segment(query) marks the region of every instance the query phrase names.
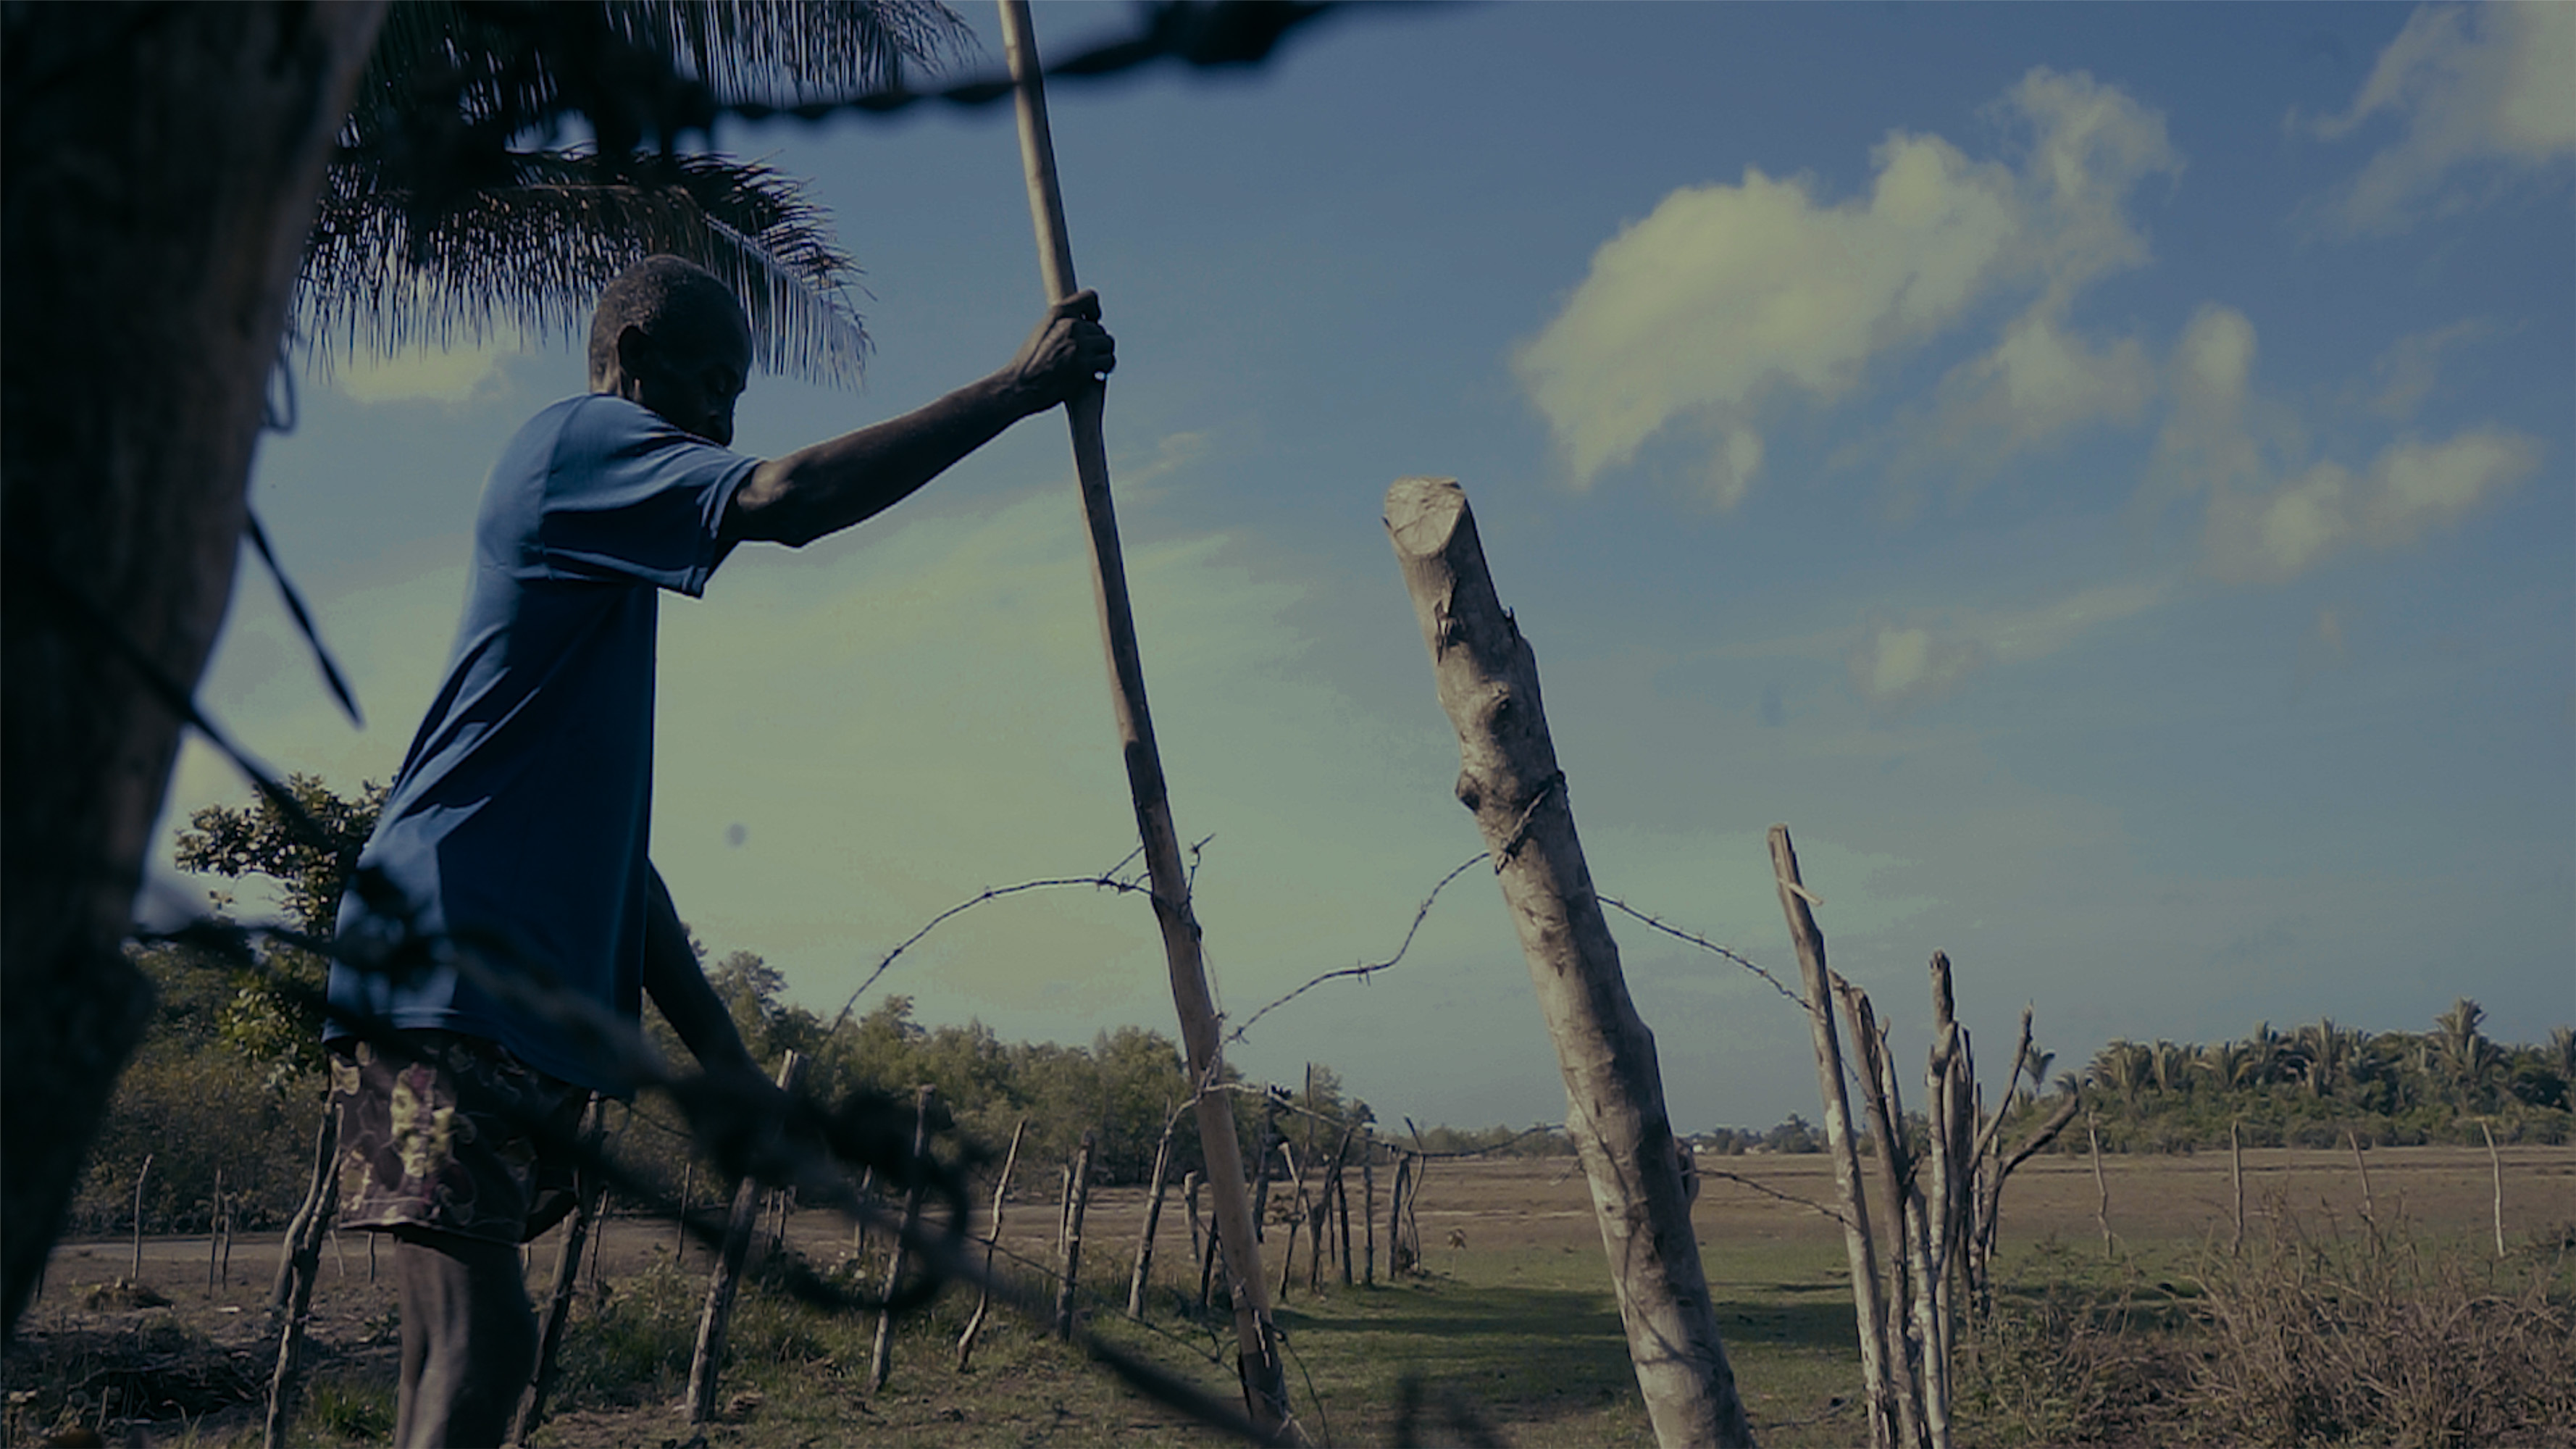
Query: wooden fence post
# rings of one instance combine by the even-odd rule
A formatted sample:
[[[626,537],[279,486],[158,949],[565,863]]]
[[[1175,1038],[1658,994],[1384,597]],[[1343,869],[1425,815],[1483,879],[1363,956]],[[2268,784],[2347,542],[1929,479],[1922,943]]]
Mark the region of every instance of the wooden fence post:
[[[1262,1124],[1253,1159],[1255,1176],[1251,1209],[1254,1241],[1265,1244],[1271,1177],[1269,1161],[1277,1139],[1278,1087],[1269,1085],[1265,1088]]]
[[[1802,971],[1829,1150],[1833,1155],[1856,1318],[1871,1438],[1877,1449],[1892,1449],[1895,1421],[1885,1364],[1888,1349],[1886,1308],[1881,1293],[1875,1241],[1859,1167],[1828,976],[1825,939],[1809,908],[1817,899],[1804,888],[1788,827],[1775,823],[1767,836],[1779,895]]]
[[[2097,1223],[2101,1233],[2106,1260],[2115,1256],[2114,1238],[2107,1219],[2108,1198],[2107,1183],[2103,1168],[2099,1143],[2098,1129],[2093,1113],[2088,1109],[2085,1113],[2092,1170],[2097,1188]]]
[[[2490,1125],[2483,1119],[2479,1123],[2490,1159],[2493,1184],[2493,1220],[2495,1252],[2499,1259],[2505,1258],[2507,1252],[2503,1219],[2503,1182],[2500,1158]]]
[[[1154,1154],[1142,1224],[1128,1298],[1127,1311],[1131,1319],[1143,1320],[1159,1223],[1164,1200],[1164,1191],[1173,1133],[1179,1117],[1167,1109],[1166,1124]]]
[[[207,1293],[210,1298],[216,1291],[223,1217],[222,1169],[218,1166],[214,1172],[214,1186],[210,1202],[209,1231],[209,1257],[207,1273]]]
[[[322,1244],[337,1208],[339,1177],[337,1170],[338,1112],[327,1101],[317,1133],[315,1160],[307,1197],[281,1246],[281,1261],[272,1296],[272,1311],[278,1318],[278,1351],[271,1382],[263,1435],[264,1449],[284,1449],[300,1405],[302,1382],[302,1353]]]
[[[1751,1444],[1752,1436],[1720,1335],[1676,1154],[1653,1038],[1629,999],[1617,952],[1588,874],[1547,727],[1534,654],[1496,595],[1465,495],[1454,480],[1409,478],[1394,483],[1386,497],[1385,521],[1432,660],[1439,698],[1458,733],[1463,767],[1456,789],[1484,836],[1557,1052],[1568,1100],[1568,1129],[1579,1146],[1641,1393],[1662,1446]]]
[[[892,1247],[881,1296],[890,1304],[897,1292],[908,1260],[910,1239],[916,1234],[931,1172],[930,1148],[938,1106],[936,1088],[924,1083],[916,1091],[916,1125],[911,1155],[912,1177],[905,1195],[900,1227]],[[891,1343],[895,1327],[895,1310],[890,1306],[880,1309],[872,1350],[868,1392],[874,1393],[882,1389],[890,1372]]]
[[[712,1418],[727,1331],[747,1250],[758,1212],[761,1188],[757,1182],[747,1177],[736,1186],[724,1240],[713,1271],[691,1360],[686,1400],[688,1423],[701,1424]],[[776,1079],[781,1092],[792,1092],[803,1070],[804,1058],[793,1050],[786,1053]]]
[[[1203,1241],[1199,1200],[1201,1181],[1199,1172],[1194,1169],[1184,1172],[1182,1192],[1190,1236],[1190,1263],[1196,1263],[1200,1255]]]
[[[1096,1146],[1096,1132],[1087,1128],[1068,1168],[1061,1240],[1061,1273],[1054,1317],[1054,1333],[1059,1340],[1069,1339],[1077,1314],[1078,1275],[1083,1235],[1083,1223],[1090,1186],[1092,1160]]]
[[[1376,1282],[1377,1250],[1375,1227],[1374,1140],[1372,1136],[1361,1158],[1363,1190],[1363,1269],[1364,1285],[1374,1287]]]
[[[985,1275],[989,1280],[998,1243],[1010,1181],[1025,1131],[1026,1121],[1025,1116],[1017,1122],[1003,1165],[995,1183],[985,1239]],[[962,1374],[968,1370],[976,1340],[989,1313],[991,1296],[989,1286],[979,1288],[977,1304],[962,1332],[958,1344],[957,1371]]]
[[[1864,1110],[1879,1147],[1875,1162],[1896,1242],[1889,1250],[1885,1371],[1896,1409],[1900,1442],[1911,1447],[1925,1442],[1923,1375],[1929,1374],[1913,1315],[1923,1264],[1911,1146],[1903,1134],[1904,1120],[1887,1061],[1887,1047],[1866,994],[1830,970],[1827,981],[1842,1006],[1858,1064]]]
[[[582,1180],[591,1174],[577,1172],[574,1184],[575,1204],[563,1229],[553,1283],[540,1329],[538,1354],[527,1388],[519,1404],[507,1441],[511,1446],[524,1445],[540,1423],[555,1380],[561,1346],[577,1284],[586,1245],[605,1200],[606,1183]],[[594,1092],[585,1113],[581,1138],[584,1149],[595,1154],[605,1137],[606,1099]],[[370,1235],[370,1275],[372,1280],[375,1233]]]

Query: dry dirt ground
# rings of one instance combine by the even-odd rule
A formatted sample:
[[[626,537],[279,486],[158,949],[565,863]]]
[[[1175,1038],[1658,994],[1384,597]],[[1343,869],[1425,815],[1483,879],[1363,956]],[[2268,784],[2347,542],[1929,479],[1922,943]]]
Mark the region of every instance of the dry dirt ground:
[[[246,1398],[264,1389],[269,1366],[259,1324],[279,1245],[272,1234],[235,1240],[228,1285],[209,1287],[205,1236],[146,1239],[139,1281],[169,1303],[134,1308],[114,1285],[132,1272],[132,1245],[123,1239],[61,1244],[7,1361],[7,1387],[15,1394],[41,1384],[74,1386],[122,1444],[218,1444],[257,1417]],[[2011,1179],[2003,1209],[2006,1254],[2045,1242],[2098,1253],[2104,1222],[2124,1251],[2178,1248],[2232,1232],[2237,1190],[2229,1153],[2105,1157],[2100,1189],[2085,1156],[2035,1158]],[[2383,1222],[2401,1215],[2428,1237],[2484,1241],[2494,1230],[2494,1178],[2484,1149],[2382,1148],[2363,1153],[2257,1148],[2242,1154],[2243,1199],[2252,1232],[2275,1203],[2304,1216],[2356,1221],[2366,1205]],[[1588,1263],[1599,1248],[1584,1181],[1573,1159],[1437,1162],[1423,1181],[1416,1209],[1425,1267],[1434,1276],[1519,1261]],[[1839,1243],[1839,1227],[1805,1204],[1833,1198],[1833,1174],[1824,1156],[1706,1158],[1696,1218],[1714,1276],[1758,1272],[1770,1252],[1805,1261]],[[325,1250],[312,1327],[321,1359],[336,1373],[389,1378],[393,1343],[390,1272],[370,1270],[368,1235],[346,1234]],[[2503,1230],[2510,1241],[2558,1240],[2576,1224],[2576,1146],[2501,1149]],[[1131,1261],[1142,1220],[1141,1190],[1096,1192],[1086,1220],[1087,1261],[1102,1264],[1100,1290]],[[615,1219],[606,1228],[598,1269],[613,1282],[670,1256],[675,1237],[667,1224]],[[1014,1195],[1003,1246],[1036,1264],[1052,1261],[1057,1213],[1050,1172],[1040,1193]],[[585,1419],[578,1443],[658,1445],[681,1438],[668,1411],[649,1408]],[[828,1266],[846,1251],[847,1230],[822,1213],[794,1215],[790,1241],[811,1260]],[[1175,1200],[1162,1215],[1157,1278],[1178,1281],[1191,1245],[1187,1215]],[[550,1282],[557,1246],[552,1236],[531,1246],[532,1292]],[[688,1272],[702,1271],[708,1255],[693,1245],[681,1257]],[[1306,1272],[1301,1264],[1286,1310],[1302,1307]],[[1377,1223],[1376,1265],[1386,1275],[1386,1224]],[[1378,1174],[1381,1217],[1389,1174]],[[43,1442],[17,1425],[17,1442]],[[1353,1248],[1365,1241],[1355,1213]]]

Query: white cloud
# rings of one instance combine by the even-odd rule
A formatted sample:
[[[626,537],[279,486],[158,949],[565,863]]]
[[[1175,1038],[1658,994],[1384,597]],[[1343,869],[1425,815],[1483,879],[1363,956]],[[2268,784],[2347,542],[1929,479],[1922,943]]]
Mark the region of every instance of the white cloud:
[[[2438,384],[2437,369],[2442,353],[2460,344],[2486,337],[2496,330],[2489,324],[2473,317],[2441,328],[2404,337],[2383,353],[2374,370],[2382,383],[2380,392],[2369,402],[2373,410],[2400,423],[2410,418]]]
[[[2126,197],[2146,176],[2180,170],[2160,116],[2088,76],[2033,70],[1994,108],[2029,139],[2018,165],[1973,158],[1941,137],[1892,132],[1872,153],[1875,176],[1866,195],[1821,203],[1807,178],[1775,179],[1749,167],[1741,183],[1682,188],[1598,249],[1588,274],[1551,323],[1515,353],[1514,368],[1548,424],[1578,489],[1632,460],[1647,441],[1676,421],[1695,421],[1713,432],[1708,491],[1725,508],[1744,498],[1762,462],[1761,411],[1775,395],[1797,391],[1831,401],[1854,387],[1872,358],[1916,345],[1960,324],[1981,301],[2024,288],[2036,298],[1990,356],[1970,365],[1955,388],[1962,407],[2023,440],[2048,436],[2098,416],[2133,416],[2142,405],[2144,367],[2133,343],[2092,344],[2069,336],[2066,319],[2075,295],[2096,278],[2146,260],[2146,241],[2125,216]]]
[[[2521,480],[2537,465],[2537,443],[2499,427],[2472,428],[2436,444],[2405,437],[2383,449],[2361,475],[2330,461],[2318,462],[2282,486],[2257,493],[2222,491],[2212,498],[2203,539],[2208,566],[2220,578],[2242,582],[2274,582],[2295,576],[2338,554],[2361,546],[2385,550],[2407,545],[2431,530],[2449,525]]]
[[[1902,622],[1872,621],[1845,659],[1854,687],[1874,710],[1893,712],[1942,697],[1976,673],[1996,665],[2028,662],[2062,651],[2090,630],[2151,610],[2168,598],[2169,586],[2157,581],[2135,581],[2099,586],[2028,608],[2007,610],[1957,609]]]
[[[367,403],[426,401],[454,404],[464,402],[498,384],[503,361],[526,350],[517,332],[504,329],[461,346],[408,348],[387,358],[361,353],[332,362],[324,378],[326,385],[357,402]]]
[[[2404,436],[2383,447],[2361,473],[2331,459],[2309,459],[2307,445],[2279,407],[2266,402],[2252,385],[2258,343],[2253,323],[2235,308],[2206,303],[2179,338],[2167,368],[2171,407],[2150,472],[2150,491],[2209,495],[2203,530],[2204,564],[2215,577],[2240,584],[2285,581],[2353,548],[2395,549],[2411,543],[2432,529],[2453,524],[2527,475],[2539,461],[2537,441],[2494,424],[2472,427],[2437,443]],[[2454,328],[2401,342],[2390,356],[2402,359],[2438,348]]]
[[[2378,152],[2331,202],[2337,219],[2350,230],[2383,232],[2402,228],[2426,215],[2455,211],[2477,201],[2463,173],[2484,165],[2521,175],[2576,155],[2576,5],[2529,3],[2419,9],[2382,54],[2347,112],[2305,123],[2305,129],[2325,141],[2341,140],[2378,116],[2392,117],[2402,134]]]

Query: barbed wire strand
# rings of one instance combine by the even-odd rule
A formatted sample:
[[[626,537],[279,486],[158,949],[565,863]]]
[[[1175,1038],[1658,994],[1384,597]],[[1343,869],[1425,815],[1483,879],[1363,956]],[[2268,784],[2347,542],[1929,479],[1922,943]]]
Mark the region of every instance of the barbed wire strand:
[[[1328,981],[1346,978],[1366,979],[1399,963],[1408,951],[1437,899],[1445,887],[1478,863],[1488,858],[1488,853],[1480,852],[1451,870],[1438,881],[1418,907],[1394,955],[1384,961],[1323,972],[1254,1012],[1226,1036],[1228,1042],[1242,1042],[1252,1026],[1269,1013]]]

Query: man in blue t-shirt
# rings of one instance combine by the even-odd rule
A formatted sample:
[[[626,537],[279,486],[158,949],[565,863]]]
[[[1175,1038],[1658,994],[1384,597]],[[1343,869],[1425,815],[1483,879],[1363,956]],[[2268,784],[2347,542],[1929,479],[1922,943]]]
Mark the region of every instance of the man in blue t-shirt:
[[[567,1135],[590,1094],[629,1095],[636,1085],[608,1026],[634,1022],[648,994],[706,1070],[751,1090],[767,1087],[697,962],[666,889],[648,859],[658,593],[697,595],[738,542],[763,539],[798,546],[882,512],[1011,424],[1093,387],[1116,361],[1090,292],[1057,305],[1005,367],[908,415],[765,462],[727,451],[753,348],[742,307],[713,275],[676,257],[650,257],[603,293],[588,340],[590,393],[546,408],[505,447],[480,504],[466,604],[443,684],[414,739],[359,863],[385,887],[342,903],[341,956],[330,977],[335,1103],[342,1122],[342,1225],[393,1235],[403,1337],[396,1446],[498,1444],[530,1372],[536,1340],[516,1249],[569,1207],[568,1175],[542,1145]],[[402,1047],[382,1051],[348,1031],[350,1018],[391,1025]]]

